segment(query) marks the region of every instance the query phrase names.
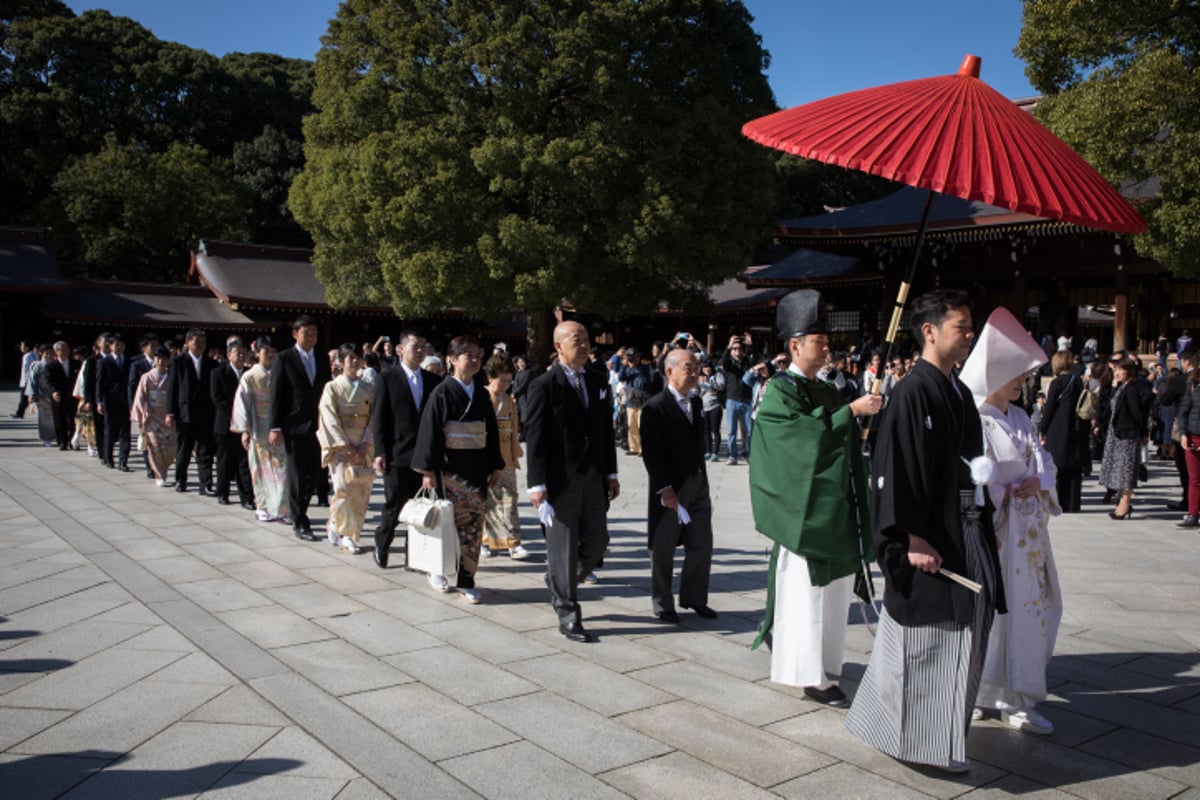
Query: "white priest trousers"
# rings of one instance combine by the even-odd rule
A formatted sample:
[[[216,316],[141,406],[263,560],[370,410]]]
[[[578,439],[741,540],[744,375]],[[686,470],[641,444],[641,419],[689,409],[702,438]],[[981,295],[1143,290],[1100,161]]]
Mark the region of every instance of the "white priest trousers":
[[[815,587],[811,584],[807,560],[781,547],[776,569],[774,618],[772,632],[771,681],[801,687],[829,688],[835,683],[828,676],[841,676],[849,606],[852,599],[854,576],[844,576],[823,587]]]

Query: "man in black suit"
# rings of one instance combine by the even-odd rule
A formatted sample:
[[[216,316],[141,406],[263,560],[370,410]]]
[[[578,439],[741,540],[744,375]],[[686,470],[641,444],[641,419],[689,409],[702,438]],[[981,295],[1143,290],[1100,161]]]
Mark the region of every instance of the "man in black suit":
[[[671,591],[675,549],[681,544],[684,548],[684,560],[680,578],[679,605],[708,619],[718,616],[707,604],[708,588],[713,544],[711,503],[705,463],[706,452],[701,400],[693,393],[699,381],[699,359],[687,349],[676,348],[665,355],[666,389],[646,402],[641,415],[642,457],[649,475],[648,544],[651,551],[652,607],[655,616],[667,622],[680,622]],[[685,512],[689,519],[685,524],[680,518]]]
[[[128,405],[131,410],[137,389],[142,377],[154,367],[153,354],[160,344],[160,339],[156,333],[145,333],[139,343],[141,355],[131,359],[128,389]],[[148,451],[142,451],[146,477],[153,479],[155,476],[151,469],[148,456]]]
[[[131,364],[125,353],[125,343],[120,333],[109,336],[110,355],[99,362],[97,394],[97,409],[104,418],[105,432],[101,457],[106,466],[125,472],[132,471],[128,465],[131,431],[128,389]],[[113,464],[113,445],[118,447],[118,462]]]
[[[69,346],[64,340],[54,343],[55,360],[48,365],[48,379],[52,389],[52,408],[55,437],[60,450],[68,450],[74,433],[74,418],[76,407],[73,391],[78,371],[78,365],[71,357]]]
[[[175,467],[176,492],[186,492],[188,467],[195,447],[200,495],[205,496],[213,493],[212,474],[213,445],[212,436],[215,412],[209,389],[212,374],[218,366],[215,361],[205,356],[207,341],[204,330],[192,329],[187,332],[184,351],[171,362],[167,384],[167,424],[177,431],[177,450]]]
[[[591,351],[586,328],[576,321],[562,322],[554,329],[554,343],[559,363],[531,383],[526,395],[528,402],[527,454],[529,495],[546,527],[547,583],[551,591],[551,602],[558,615],[560,632],[571,641],[588,642],[592,637],[583,629],[577,595],[578,582],[599,564],[609,541],[606,518],[608,503],[620,494],[608,385],[585,368]],[[549,519],[545,503],[553,509],[553,520]]]
[[[99,335],[96,340],[93,354],[86,363],[83,389],[85,409],[93,411],[93,431],[95,442],[96,455],[103,461],[110,450],[105,447],[105,427],[104,416],[97,407],[99,401],[98,392],[98,376],[105,358],[109,355],[111,334],[106,332]]]
[[[298,539],[314,539],[307,513],[321,467],[320,446],[317,439],[318,403],[324,387],[332,377],[328,358],[315,350],[318,336],[316,321],[307,315],[302,315],[293,322],[292,331],[295,346],[283,351],[277,356],[272,373],[270,417],[272,421],[269,442],[275,446],[284,446],[287,456],[288,486],[294,532]]]
[[[375,469],[384,475],[385,503],[379,526],[374,535],[374,559],[381,568],[386,568],[399,512],[406,501],[414,496],[421,486],[423,475],[410,468],[424,401],[441,381],[441,377],[420,368],[426,342],[421,334],[413,330],[404,330],[397,339],[400,357],[399,366],[383,371],[376,380],[373,410]]]
[[[217,469],[216,488],[217,502],[222,505],[230,505],[229,493],[231,480],[236,480],[240,504],[248,510],[254,510],[253,494],[246,450],[241,444],[241,433],[230,433],[230,427],[234,398],[248,357],[248,348],[239,338],[227,342],[227,362],[213,371],[210,386],[210,392],[215,411],[213,433],[215,446]]]

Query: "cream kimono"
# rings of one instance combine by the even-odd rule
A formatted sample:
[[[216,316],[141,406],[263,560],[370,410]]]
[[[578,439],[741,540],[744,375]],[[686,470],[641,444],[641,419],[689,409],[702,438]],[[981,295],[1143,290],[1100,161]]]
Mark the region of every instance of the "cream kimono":
[[[505,463],[496,484],[488,489],[483,544],[493,549],[512,549],[521,544],[518,504],[519,493],[516,474],[520,458],[523,454],[518,438],[518,425],[516,401],[510,396],[502,393],[498,397],[490,395],[498,427],[501,454]]]
[[[1048,531],[1048,519],[1061,513],[1055,489],[1056,466],[1040,444],[1038,434],[1024,410],[1012,404],[1005,413],[987,402],[979,405],[986,455],[996,463],[995,475],[988,487],[995,508],[994,522],[1008,613],[994,618],[977,706],[1004,710],[1029,709],[1046,697],[1046,667],[1052,655],[1062,614],[1062,598]],[[1017,498],[1012,491],[1028,478],[1037,478],[1041,490],[1030,498]]]
[[[261,521],[286,520],[290,513],[290,507],[287,488],[286,455],[283,447],[271,445],[269,441],[270,423],[270,396],[271,374],[261,365],[255,365],[243,373],[234,397],[230,428],[231,432],[251,433],[251,443],[247,453],[258,517]]]
[[[371,425],[371,413],[373,398],[373,383],[359,379],[351,380],[340,374],[325,386],[319,405],[318,439],[322,449],[322,466],[328,466],[334,495],[330,504],[329,530],[332,536],[346,537],[356,547],[362,529],[375,476],[373,461],[373,429]]]

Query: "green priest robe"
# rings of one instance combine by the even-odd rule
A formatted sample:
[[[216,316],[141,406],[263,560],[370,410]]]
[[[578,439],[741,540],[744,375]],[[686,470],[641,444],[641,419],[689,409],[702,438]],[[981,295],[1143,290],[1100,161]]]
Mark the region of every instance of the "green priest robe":
[[[867,476],[858,427],[850,409],[835,386],[787,371],[775,374],[766,389],[753,426],[750,465],[751,500],[756,529],[776,543],[771,559],[766,615],[755,648],[769,631],[773,622],[775,570],[780,545],[807,560],[813,587],[825,586],[839,578],[862,573],[874,556],[870,533]],[[866,591],[865,580],[857,582],[856,592],[862,596]]]

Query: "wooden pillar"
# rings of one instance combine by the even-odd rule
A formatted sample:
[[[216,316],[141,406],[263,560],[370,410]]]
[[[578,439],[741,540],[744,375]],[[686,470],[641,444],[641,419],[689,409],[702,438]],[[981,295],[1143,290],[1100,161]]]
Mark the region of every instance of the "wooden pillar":
[[[1015,307],[1012,311],[1022,325],[1028,328],[1029,324],[1028,319],[1028,308],[1026,279],[1024,274],[1019,270],[1015,273],[1014,284],[1015,295],[1014,302]]]
[[[1127,273],[1123,270],[1123,265],[1118,265],[1117,285],[1114,306],[1113,351],[1126,349],[1127,345],[1128,299],[1129,286]]]

